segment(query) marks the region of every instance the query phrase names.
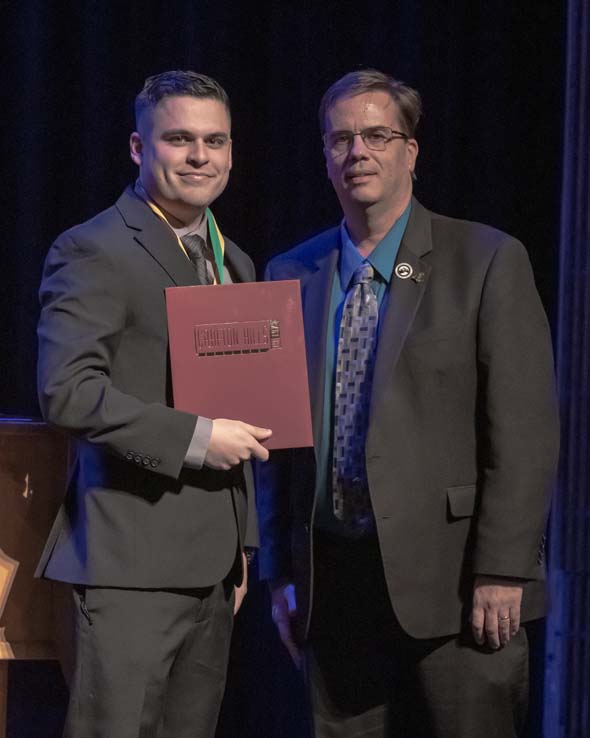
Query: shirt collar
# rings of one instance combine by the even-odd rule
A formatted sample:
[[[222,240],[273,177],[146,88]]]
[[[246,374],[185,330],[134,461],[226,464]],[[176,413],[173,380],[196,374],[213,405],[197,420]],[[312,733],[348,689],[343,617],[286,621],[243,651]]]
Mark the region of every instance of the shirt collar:
[[[402,214],[383,238],[376,246],[366,259],[360,255],[349,234],[345,220],[342,221],[340,228],[341,246],[340,265],[339,269],[341,288],[345,292],[348,288],[355,270],[365,261],[369,262],[373,267],[375,271],[386,283],[390,282],[398,250],[408,222],[411,209],[411,200]]]
[[[181,228],[173,228],[173,229],[180,239],[181,238],[187,235],[199,235],[207,244],[207,237],[208,233],[207,224],[207,220],[204,214],[202,216],[194,221],[190,224]]]

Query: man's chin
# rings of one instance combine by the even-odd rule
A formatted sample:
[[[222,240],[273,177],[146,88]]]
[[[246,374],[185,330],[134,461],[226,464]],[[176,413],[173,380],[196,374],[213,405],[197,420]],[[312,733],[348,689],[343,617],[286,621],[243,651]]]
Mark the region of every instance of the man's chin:
[[[347,191],[344,199],[358,206],[368,207],[379,202],[379,198],[368,190],[361,187],[356,187]]]
[[[224,188],[206,188],[201,186],[201,187],[188,188],[188,192],[186,189],[181,192],[177,193],[177,200],[188,207],[197,208],[206,208],[220,196]]]
[[[158,203],[167,211],[184,220],[188,217],[192,220],[201,212],[203,212],[222,192],[223,188],[207,189],[200,187],[188,188],[169,190],[161,193],[153,199]]]

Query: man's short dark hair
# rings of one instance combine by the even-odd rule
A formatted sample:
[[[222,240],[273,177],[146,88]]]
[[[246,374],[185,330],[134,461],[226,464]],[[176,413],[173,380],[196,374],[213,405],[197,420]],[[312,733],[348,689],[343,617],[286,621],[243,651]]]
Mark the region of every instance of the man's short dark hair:
[[[416,128],[422,113],[422,106],[420,94],[414,89],[388,75],[374,69],[364,69],[347,74],[335,82],[326,92],[321,101],[319,111],[319,117],[322,134],[325,133],[326,115],[328,111],[339,99],[352,97],[369,92],[384,91],[396,102],[399,110],[401,130],[411,138],[415,136]]]
[[[209,76],[191,71],[172,70],[148,77],[145,81],[143,88],[135,99],[135,117],[137,126],[143,112],[150,108],[154,109],[162,99],[169,96],[187,96],[204,99],[212,99],[220,101],[226,108],[230,116],[230,104],[228,95],[221,85]]]

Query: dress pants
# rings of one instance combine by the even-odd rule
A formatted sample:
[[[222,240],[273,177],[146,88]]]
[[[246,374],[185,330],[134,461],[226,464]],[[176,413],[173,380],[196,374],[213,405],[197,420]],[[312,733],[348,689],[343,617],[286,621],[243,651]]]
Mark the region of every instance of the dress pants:
[[[403,631],[393,612],[385,582],[377,539],[354,541],[320,534],[315,540],[315,577],[313,613],[305,663],[315,738],[516,738],[525,721],[528,692],[528,644],[524,629],[505,647],[497,651],[475,645],[468,628],[462,635],[431,639],[413,639]]]
[[[211,738],[214,734],[224,689],[233,619],[234,587],[227,582],[204,588],[172,590],[141,590],[89,587],[74,588],[76,612],[76,659],[64,738]]]

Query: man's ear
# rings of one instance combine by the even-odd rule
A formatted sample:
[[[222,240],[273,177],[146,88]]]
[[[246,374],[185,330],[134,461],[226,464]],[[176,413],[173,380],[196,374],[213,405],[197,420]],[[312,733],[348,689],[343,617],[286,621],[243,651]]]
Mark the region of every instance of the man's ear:
[[[407,142],[408,160],[408,164],[410,172],[413,178],[416,178],[414,173],[419,150],[418,142],[415,139],[411,138]]]
[[[130,150],[130,155],[132,160],[136,165],[141,166],[142,160],[142,152],[143,146],[140,134],[136,132],[131,133],[129,142]]]

